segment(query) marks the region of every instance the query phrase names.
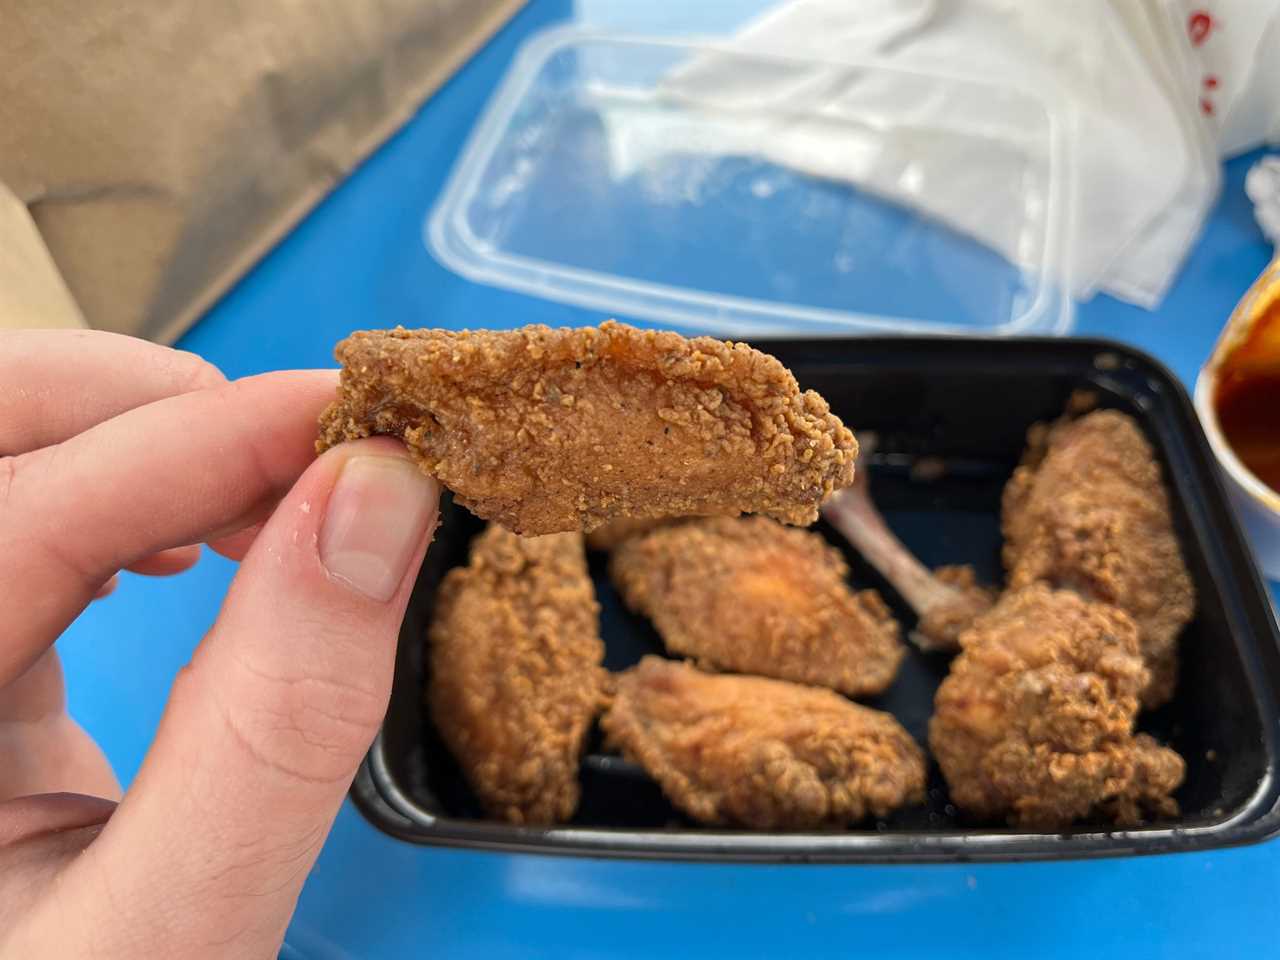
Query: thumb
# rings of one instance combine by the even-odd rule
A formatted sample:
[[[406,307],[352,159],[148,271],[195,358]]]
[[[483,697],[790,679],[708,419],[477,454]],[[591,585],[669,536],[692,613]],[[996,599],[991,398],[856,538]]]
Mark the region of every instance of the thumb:
[[[218,621],[175,682],[157,737],[133,786],[98,839],[71,870],[109,880],[110,895],[96,898],[112,914],[94,927],[100,951],[114,956],[101,941],[103,931],[121,928],[121,910],[129,913],[129,955],[190,956],[275,956],[302,886],[358,767],[382,720],[389,697],[399,625],[437,515],[438,488],[393,440],[373,439],[333,448],[308,469],[263,528],[238,572]]]

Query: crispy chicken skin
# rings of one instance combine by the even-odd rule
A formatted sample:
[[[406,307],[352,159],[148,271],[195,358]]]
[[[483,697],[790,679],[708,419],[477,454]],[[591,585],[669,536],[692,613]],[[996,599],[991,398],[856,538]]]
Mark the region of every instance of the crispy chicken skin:
[[[839,552],[816,533],[789,528],[763,517],[728,518],[718,517],[689,521],[625,541],[611,556],[610,573],[629,609],[650,616],[670,651],[691,657],[706,666],[829,687],[851,696],[879,693],[893,681],[904,653],[898,625],[875,591],[853,592],[846,583],[848,568]]]
[[[1012,590],[1039,581],[1123,608],[1138,625],[1140,648],[1152,677],[1141,698],[1148,709],[1171,698],[1177,677],[1177,636],[1194,615],[1194,590],[1173,529],[1167,493],[1151,447],[1132,417],[1108,410],[1031,429],[1028,454],[1005,488],[1003,506],[1004,557]]]
[[[396,329],[355,333],[336,347],[343,368],[337,400],[322,414],[319,451],[346,440],[377,434],[401,436],[422,468],[447,486],[474,513],[524,535],[590,530],[612,519],[755,512],[804,526],[814,521],[822,498],[851,481],[857,444],[818,393],[801,391],[791,373],[772,357],[742,344],[638,329],[608,321],[597,328],[557,329],[537,325],[503,332]]]
[[[1065,828],[1081,817],[1102,816],[1129,826],[1149,815],[1177,815],[1177,804],[1170,794],[1181,785],[1186,765],[1176,752],[1133,730],[1139,696],[1149,677],[1139,651],[1137,626],[1122,610],[1038,583],[1006,594],[960,637],[962,650],[936,695],[928,742],[949,785],[952,800],[961,808],[983,818],[1005,818],[1016,826],[1049,830]]]
[[[897,808],[922,801],[926,770],[921,749],[891,715],[852,703],[828,690],[757,677],[707,674],[687,664],[650,656],[617,677],[616,697],[601,723],[609,743],[645,768],[675,805],[695,820],[708,824],[778,830],[842,826],[872,816],[884,817]]]
[[[586,735],[605,698],[604,648],[599,635],[598,606],[586,568],[581,534],[566,533],[524,540],[497,526],[490,526],[472,545],[469,565],[452,569],[441,583],[429,635],[430,676],[428,700],[433,722],[489,815],[516,823],[542,824],[566,820],[575,812],[579,797],[578,766]]]

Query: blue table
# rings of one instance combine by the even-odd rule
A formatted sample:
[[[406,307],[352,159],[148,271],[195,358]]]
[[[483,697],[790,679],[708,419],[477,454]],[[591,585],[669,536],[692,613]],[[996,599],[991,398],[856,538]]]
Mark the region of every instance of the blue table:
[[[379,833],[348,803],[302,895],[286,954],[324,958],[487,957],[888,955],[902,957],[1215,956],[1274,954],[1280,870],[1280,841],[1221,852],[1091,862],[890,867],[681,865],[480,853],[410,846]],[[474,119],[518,46],[532,32],[570,15],[567,2],[534,2],[447,85],[400,134],[369,160],[187,336],[181,345],[208,358],[233,377],[274,369],[332,365],[331,345],[353,328],[403,323],[447,327],[595,323],[594,313],[473,285],[448,272],[427,255],[420,228]],[[169,685],[212,622],[235,569],[208,553],[196,569],[171,582],[124,576],[120,589],[82,616],[61,640],[73,712],[100,741],[126,784],[135,775],[160,716]],[[1247,159],[1228,164],[1224,196],[1172,294],[1155,314],[1101,298],[1080,308],[1078,332],[1120,338],[1156,354],[1190,385],[1230,308],[1270,257],[1241,189]]]

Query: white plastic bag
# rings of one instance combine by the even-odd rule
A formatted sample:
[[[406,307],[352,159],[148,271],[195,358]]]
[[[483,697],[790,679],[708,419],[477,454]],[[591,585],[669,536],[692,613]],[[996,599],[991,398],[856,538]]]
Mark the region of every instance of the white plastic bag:
[[[1197,69],[1197,107],[1214,131],[1222,156],[1233,156],[1267,142],[1280,143],[1280,0],[1161,0],[1171,18],[1185,29]]]
[[[1078,175],[1073,295],[1082,300],[1101,288],[1149,308],[1159,302],[1184,258],[1215,196],[1219,180],[1211,127],[1188,104],[1194,100],[1195,71],[1186,36],[1157,0],[1063,0],[1029,3],[1019,0],[965,0],[849,3],[844,0],[791,0],[749,24],[732,42],[741,48],[823,60],[867,58],[911,69],[942,71],[1017,88],[1035,86],[1071,101],[1078,117],[1075,140]],[[843,178],[931,214],[984,242],[1016,263],[1018,250],[973,184],[992,171],[953,169],[952,183],[929,191],[913,190],[911,184],[860,162],[856,144],[840,142],[838,125],[764,131],[754,150],[776,161],[819,176]],[[967,121],[952,115],[945,97],[930,103],[897,103],[894,89],[869,90],[851,78],[848,89],[832,90],[816,67],[813,77],[747,75],[714,58],[681,71],[672,88],[689,96],[770,101],[822,96],[824,109],[838,110],[842,98],[867,113],[868,97],[879,97],[896,126],[884,136],[901,136],[901,150],[921,165],[955,162],[910,140],[912,123],[957,129]],[[975,117],[975,136],[1018,138],[1018,130],[986,130]],[[912,110],[911,122],[896,120],[903,110]]]
[[[1186,163],[1180,185],[1169,202],[1128,241],[1105,271],[1099,287],[1117,297],[1150,309],[1158,305],[1202,228],[1217,196],[1221,175],[1214,130],[1208,116],[1191,105],[1200,78],[1190,35],[1182,30],[1176,12],[1157,4],[1120,1],[1113,8],[1129,29],[1153,78],[1162,88],[1180,127]]]

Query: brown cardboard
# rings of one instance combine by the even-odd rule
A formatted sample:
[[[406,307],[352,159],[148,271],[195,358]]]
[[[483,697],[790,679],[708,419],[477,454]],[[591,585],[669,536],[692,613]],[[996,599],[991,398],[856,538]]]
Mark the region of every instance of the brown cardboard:
[[[6,0],[0,19],[0,179],[23,204],[90,325],[170,342],[184,330],[355,165],[409,118],[419,105],[521,5],[523,0],[249,0],[206,4],[152,0]],[[16,242],[0,227],[0,262]]]
[[[0,183],[0,328],[74,328],[86,326],[85,321],[57,269],[26,207]]]

